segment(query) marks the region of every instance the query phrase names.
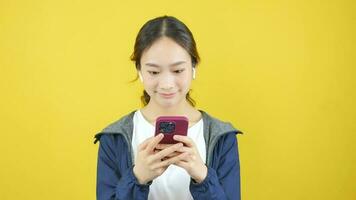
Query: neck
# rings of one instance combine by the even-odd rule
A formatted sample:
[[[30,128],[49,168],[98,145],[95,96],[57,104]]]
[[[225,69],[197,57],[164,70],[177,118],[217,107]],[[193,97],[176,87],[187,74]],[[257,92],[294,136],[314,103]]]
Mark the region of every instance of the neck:
[[[200,112],[198,111],[191,105],[189,103],[186,99],[185,101],[180,104],[178,105],[180,106],[170,107],[161,107],[151,102],[143,108],[142,107],[141,112],[147,121],[154,124],[158,116],[175,116],[179,115],[182,116],[186,116],[189,120],[189,127],[190,127],[200,120],[202,116]]]
[[[155,119],[159,116],[171,116],[182,115],[187,116],[194,108],[185,100],[180,104],[176,106],[172,107],[161,107],[157,105],[150,101],[141,111],[143,111],[147,117],[152,118],[150,119]]]

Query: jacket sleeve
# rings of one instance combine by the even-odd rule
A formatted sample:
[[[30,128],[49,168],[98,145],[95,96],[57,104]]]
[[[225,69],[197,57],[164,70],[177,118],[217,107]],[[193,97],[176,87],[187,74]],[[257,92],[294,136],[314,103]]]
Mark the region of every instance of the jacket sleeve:
[[[115,137],[115,141],[113,135],[103,134],[100,138],[100,143],[98,152],[97,175],[97,200],[121,200],[136,199],[140,200],[143,199],[147,199],[149,190],[149,184],[145,185],[139,184],[136,178],[133,173],[133,166],[129,166],[127,159],[131,159],[126,146],[127,145],[122,136]]]
[[[230,133],[223,136],[219,140],[217,144],[214,148],[213,156],[214,158],[211,167],[208,167],[208,173],[206,177],[203,182],[199,183],[195,183],[193,179],[191,179],[190,188],[191,193],[195,200],[235,200],[241,200],[240,185],[240,167],[237,138],[235,133]]]

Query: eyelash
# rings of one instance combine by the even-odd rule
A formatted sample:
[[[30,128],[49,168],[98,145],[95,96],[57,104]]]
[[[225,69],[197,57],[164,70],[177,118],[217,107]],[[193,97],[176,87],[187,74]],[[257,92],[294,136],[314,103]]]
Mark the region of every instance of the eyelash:
[[[156,75],[160,72],[152,71],[148,71],[149,74],[154,75]]]
[[[177,73],[181,73],[185,70],[183,69],[179,69],[181,70],[176,70],[173,72]]]
[[[148,71],[149,74],[154,75],[156,75],[160,72],[152,71]],[[174,72],[178,74],[183,72],[185,70],[183,69],[179,70],[175,70]]]

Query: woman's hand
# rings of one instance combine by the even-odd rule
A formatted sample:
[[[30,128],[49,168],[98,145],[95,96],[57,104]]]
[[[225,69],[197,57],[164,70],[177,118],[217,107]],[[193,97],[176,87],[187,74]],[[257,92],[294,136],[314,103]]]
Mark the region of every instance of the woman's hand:
[[[167,169],[169,165],[176,162],[181,159],[184,154],[163,160],[163,158],[176,151],[184,145],[182,143],[178,143],[158,152],[155,152],[155,148],[162,139],[164,134],[158,134],[157,136],[146,139],[145,141],[138,146],[138,150],[134,168],[133,167],[133,172],[140,184],[145,184],[159,176]]]
[[[200,155],[193,140],[187,136],[183,136],[175,135],[174,138],[177,141],[184,143],[186,145],[179,148],[174,152],[173,152],[165,157],[164,159],[171,159],[179,156],[181,158],[179,159],[175,159],[175,160],[174,164],[185,169],[190,176],[197,182],[200,183],[206,178],[207,174],[207,168],[200,156]],[[160,144],[155,148],[159,150],[164,150],[172,147],[172,144]]]

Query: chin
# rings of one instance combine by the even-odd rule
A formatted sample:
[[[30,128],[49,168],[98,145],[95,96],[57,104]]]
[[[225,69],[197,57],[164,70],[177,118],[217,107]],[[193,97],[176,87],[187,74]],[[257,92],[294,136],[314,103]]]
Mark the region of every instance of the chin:
[[[178,103],[174,101],[167,102],[161,101],[157,103],[159,104],[159,105],[166,108],[174,107],[174,106],[178,105]]]
[[[176,99],[163,99],[159,98],[161,99],[155,99],[156,103],[160,106],[165,108],[169,108],[177,106],[180,104],[180,101],[175,98]]]

